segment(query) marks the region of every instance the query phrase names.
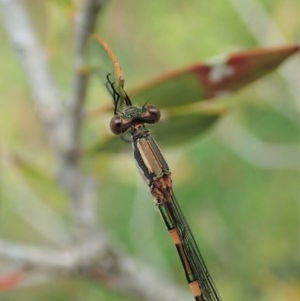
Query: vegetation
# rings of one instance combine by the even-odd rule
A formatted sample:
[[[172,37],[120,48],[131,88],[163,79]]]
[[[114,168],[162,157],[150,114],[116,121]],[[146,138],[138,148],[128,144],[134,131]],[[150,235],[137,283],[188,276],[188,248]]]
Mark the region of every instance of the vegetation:
[[[224,301],[229,300],[251,300],[296,301],[300,298],[299,235],[299,191],[300,169],[299,144],[300,140],[299,119],[299,56],[288,61],[279,71],[220,101],[231,103],[230,109],[213,128],[183,145],[179,141],[177,147],[165,148],[163,136],[159,142],[172,170],[176,195],[189,222]],[[41,122],[40,109],[34,99],[32,86],[14,54],[7,34],[1,26],[0,121],[0,246],[5,242],[16,242],[23,246],[44,246],[52,250],[74,245],[74,249],[89,236],[86,230],[101,225],[106,240],[117,250],[152,268],[156,276],[174,283],[165,289],[175,288],[182,293],[187,288],[177,255],[157,213],[154,209],[150,194],[140,181],[130,153],[130,145],[125,145],[122,152],[103,152],[96,156],[85,156],[76,163],[81,178],[78,192],[86,184],[96,200],[97,221],[91,220],[83,232],[80,222],[86,222],[85,216],[77,218],[71,191],[66,188],[67,171],[77,154],[68,151],[64,157],[59,157],[50,134],[51,126]],[[173,70],[201,61],[213,56],[249,48],[292,43],[300,40],[299,0],[267,0],[237,1],[230,0],[200,1],[158,1],[107,1],[101,10],[95,30],[105,38],[116,52],[124,70],[128,90],[166,71]],[[27,0],[26,7],[60,91],[57,95],[68,105],[74,89],[74,32],[78,13],[82,8],[76,6],[76,1],[39,1]],[[133,296],[141,300],[151,300],[138,291],[131,290],[122,283],[115,283],[100,275],[87,275],[77,265],[78,277],[68,277],[64,269],[50,273],[43,265],[38,273],[31,271],[19,285],[1,293],[1,301],[20,300],[132,300]],[[106,137],[108,121],[113,113],[109,112],[84,121],[75,148],[86,149]],[[89,112],[112,101],[98,78],[90,77],[83,112]],[[22,260],[11,263],[1,252],[0,275],[4,276],[24,265]],[[106,253],[98,267],[102,273],[111,258]],[[143,284],[155,293],[156,288],[147,283]],[[65,168],[58,165],[63,161]]]

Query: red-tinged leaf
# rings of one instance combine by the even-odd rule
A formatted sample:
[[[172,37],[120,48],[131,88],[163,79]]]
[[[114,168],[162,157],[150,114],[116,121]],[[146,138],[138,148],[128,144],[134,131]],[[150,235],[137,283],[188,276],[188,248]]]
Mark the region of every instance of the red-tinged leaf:
[[[20,270],[15,271],[4,276],[5,275],[0,276],[0,292],[1,292],[13,289],[15,287],[23,280],[26,274],[26,272],[24,269],[20,269]]]
[[[290,46],[274,47],[270,48],[249,50],[236,53],[220,59],[213,59],[208,63],[202,63],[179,70],[167,73],[129,92],[134,101],[141,105],[150,98],[153,103],[161,108],[166,108],[190,104],[200,101],[229,93],[243,87],[257,79],[271,72],[290,56],[300,50],[299,45],[288,45]]]

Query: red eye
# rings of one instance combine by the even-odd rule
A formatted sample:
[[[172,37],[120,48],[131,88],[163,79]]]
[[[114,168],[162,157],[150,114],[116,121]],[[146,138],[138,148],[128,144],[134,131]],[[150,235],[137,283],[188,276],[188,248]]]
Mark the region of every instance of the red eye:
[[[113,117],[110,122],[110,128],[113,133],[117,135],[120,135],[122,132],[122,120],[120,115],[117,115]]]
[[[152,118],[153,123],[155,123],[159,121],[161,116],[160,110],[158,108],[153,105],[149,105],[148,107],[147,105],[147,110],[150,114]]]

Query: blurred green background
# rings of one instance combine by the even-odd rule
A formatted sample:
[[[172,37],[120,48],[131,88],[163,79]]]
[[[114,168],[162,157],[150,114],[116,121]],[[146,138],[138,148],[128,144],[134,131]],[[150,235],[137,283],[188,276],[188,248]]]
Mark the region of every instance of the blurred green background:
[[[223,300],[249,300],[295,301],[300,299],[300,154],[287,158],[282,151],[282,162],[263,164],[273,157],[272,146],[300,146],[299,97],[279,73],[275,73],[232,96],[233,107],[225,118],[203,136],[197,137],[187,145],[180,145],[175,149],[162,149],[172,170],[176,195],[188,220]],[[300,0],[253,0],[248,8],[247,1],[221,0],[208,1],[156,0],[149,1],[125,0],[110,1],[99,17],[98,32],[107,40],[118,56],[126,77],[126,88],[133,87],[165,71],[185,66],[221,54],[253,47],[300,41]],[[55,169],[50,149],[36,114],[26,77],[12,51],[7,36],[1,26],[0,119],[0,237],[24,243],[47,243],[45,237],[31,225],[25,213],[35,207],[35,200],[39,200],[66,224],[70,223],[69,208],[66,197],[52,179]],[[153,202],[136,169],[128,145],[121,154],[101,154],[96,158],[83,158],[82,167],[86,172],[96,175],[100,182],[98,206],[99,219],[114,242],[188,291],[179,260],[158,213],[154,209]],[[68,97],[73,71],[73,13],[71,1],[32,1],[26,1],[34,25],[40,38],[63,96]],[[57,280],[0,293],[2,301],[23,300],[130,300],[99,285],[77,280]],[[100,116],[84,125],[82,132],[82,147],[90,146],[106,134],[109,118]],[[100,81],[92,77],[85,108],[92,109],[111,100]],[[239,136],[236,128],[231,124],[240,126],[265,143],[266,157],[260,157],[260,144],[252,145],[258,141]],[[298,72],[290,75],[299,82],[299,56],[289,62]],[[26,162],[26,171],[17,167],[16,155]],[[242,149],[237,150],[234,146],[242,140]],[[244,24],[248,17],[252,22]],[[260,28],[255,36],[255,27]],[[66,235],[72,230],[66,229]]]

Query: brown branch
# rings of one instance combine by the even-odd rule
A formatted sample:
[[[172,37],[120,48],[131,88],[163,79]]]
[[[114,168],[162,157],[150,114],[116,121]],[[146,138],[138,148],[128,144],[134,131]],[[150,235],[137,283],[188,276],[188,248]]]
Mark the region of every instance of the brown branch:
[[[72,214],[77,230],[77,234],[83,237],[94,231],[96,226],[95,205],[97,190],[97,185],[93,178],[83,176],[77,167],[77,163],[79,148],[79,135],[82,118],[82,110],[85,98],[87,88],[88,80],[87,76],[83,70],[85,68],[84,55],[85,44],[89,36],[94,29],[98,14],[106,2],[105,0],[87,0],[84,4],[81,10],[78,12],[75,33],[74,67],[75,66],[73,81],[70,96],[66,103],[67,110],[65,120],[67,134],[64,136],[67,140],[68,150],[60,162],[58,173],[61,185],[69,192],[72,200],[71,204],[72,210]]]

